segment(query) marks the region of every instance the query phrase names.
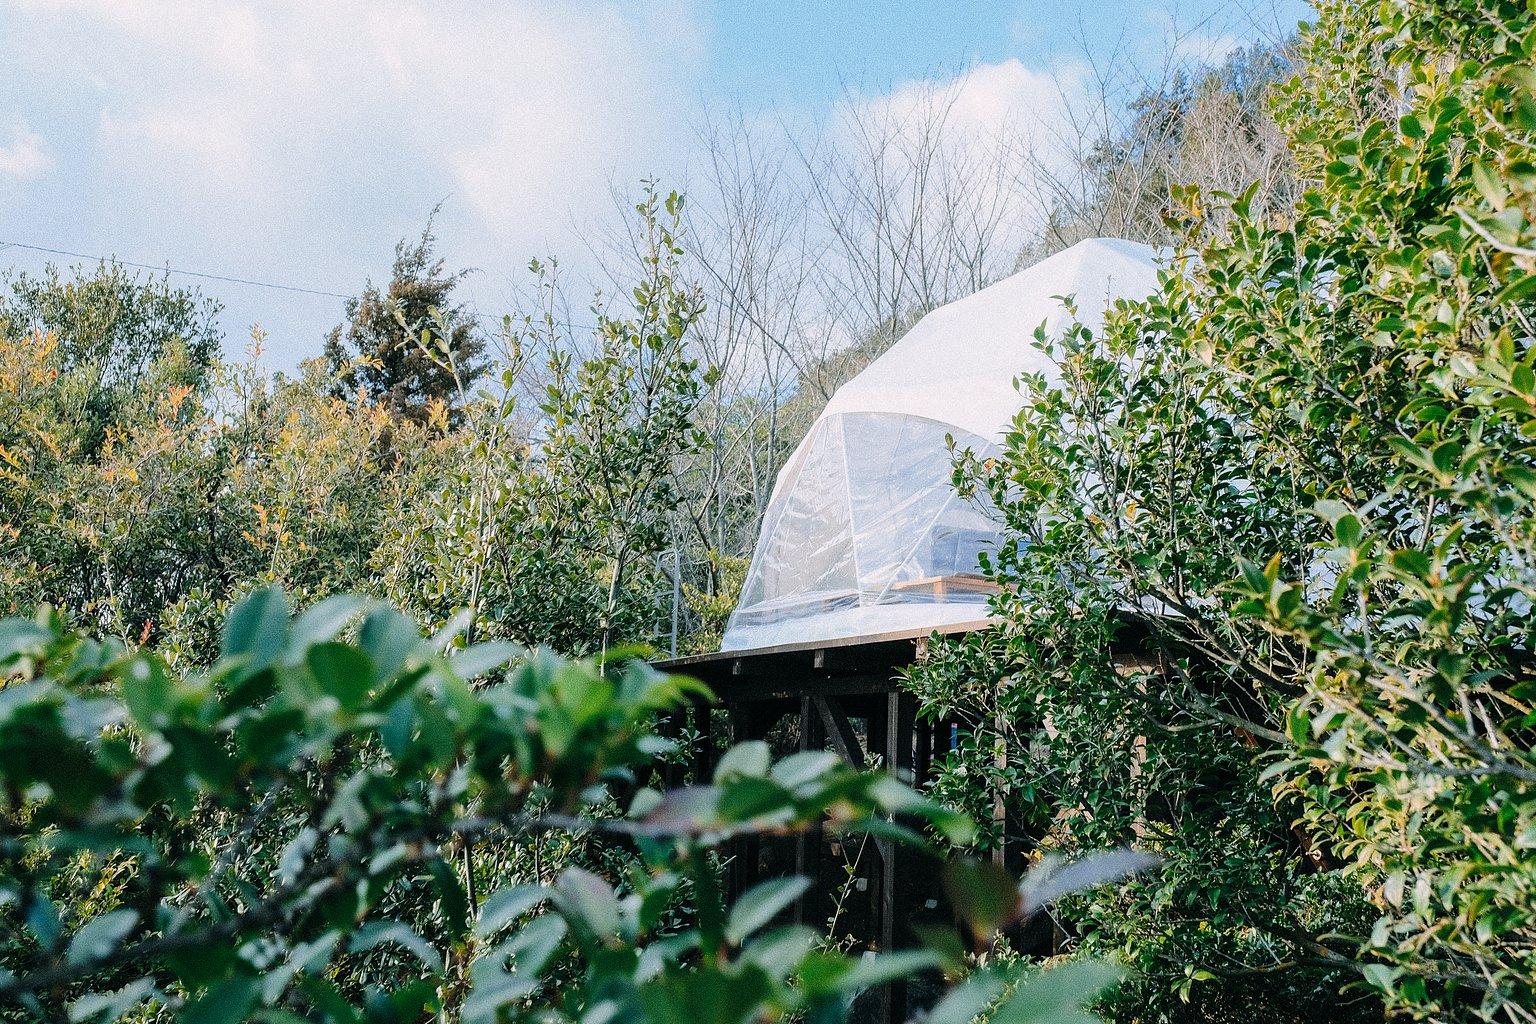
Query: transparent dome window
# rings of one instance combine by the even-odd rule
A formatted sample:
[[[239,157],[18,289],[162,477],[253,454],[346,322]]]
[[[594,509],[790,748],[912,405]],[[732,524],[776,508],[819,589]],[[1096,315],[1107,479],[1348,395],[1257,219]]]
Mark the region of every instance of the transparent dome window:
[[[991,588],[980,572],[980,554],[996,547],[999,531],[989,508],[955,492],[948,436],[983,458],[996,452],[995,445],[952,425],[923,417],[892,413],[856,412],[828,415],[819,420],[785,470],[767,510],[757,549],[736,611],[725,634],[723,649],[738,650],[915,628],[934,628],[984,617]]]
[[[1087,239],[958,301],[931,310],[894,345],[837,390],[777,480],[737,611],[726,630],[722,649],[733,651],[904,632],[910,635],[988,618],[989,587],[979,572],[979,554],[998,543],[995,512],[955,493],[947,435],[982,458],[996,453],[995,440],[1006,434],[1023,401],[1013,383],[1022,372],[1059,380],[1054,362],[1034,343],[1037,330],[1054,337],[1078,321],[1097,331],[1105,310],[1119,298],[1140,298],[1156,291],[1166,261],[1148,246],[1115,239]],[[1074,296],[1071,308],[1060,297]]]

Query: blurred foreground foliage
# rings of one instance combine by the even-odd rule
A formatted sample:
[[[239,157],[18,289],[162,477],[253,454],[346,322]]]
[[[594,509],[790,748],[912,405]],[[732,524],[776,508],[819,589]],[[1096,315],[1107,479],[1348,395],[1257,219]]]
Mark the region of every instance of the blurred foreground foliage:
[[[54,613],[0,620],[0,880],[0,1001],[43,1019],[101,1023],[150,1007],[181,1021],[564,1021],[743,1022],[802,1015],[807,1021],[841,1021],[858,993],[918,970],[941,970],[956,983],[927,1019],[962,1024],[989,1006],[998,1022],[1084,1020],[1079,1007],[1119,977],[1112,966],[1084,962],[1026,977],[987,968],[970,974],[960,933],[934,933],[925,948],[854,957],[827,946],[816,929],[781,922],[809,879],[771,879],[726,902],[718,849],[734,835],[793,833],[817,826],[927,847],[912,825],[926,825],[955,843],[969,840],[971,823],[882,773],[854,771],[831,753],[804,752],[773,764],[764,743],[727,749],[710,781],[666,793],[647,784],[654,759],[671,748],[649,728],[658,713],[703,694],[699,685],[634,662],[576,663],[500,641],[465,646],[456,630],[428,637],[394,608],[340,595],[293,614],[282,591],[267,588],[240,602],[223,628],[220,655],[207,672],[179,673],[158,656],[70,631]],[[1148,866],[1133,854],[1108,854],[1019,884],[987,865],[961,859],[949,868],[952,892],[979,949],[1001,928],[1073,889]],[[613,881],[576,865],[476,896],[472,850],[513,846],[550,833],[598,833],[630,854]],[[625,813],[593,813],[618,799]]]

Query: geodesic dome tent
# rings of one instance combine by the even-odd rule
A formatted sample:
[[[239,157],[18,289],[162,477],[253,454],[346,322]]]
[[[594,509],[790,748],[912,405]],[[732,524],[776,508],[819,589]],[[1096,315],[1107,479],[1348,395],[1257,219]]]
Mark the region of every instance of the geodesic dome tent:
[[[890,349],[837,391],[778,476],[739,602],[724,635],[722,650],[732,651],[949,626],[983,618],[990,589],[979,572],[979,555],[999,541],[994,515],[954,491],[947,436],[984,458],[996,447],[1022,403],[1013,381],[1023,372],[1056,373],[1052,362],[1032,344],[1037,326],[1057,335],[1070,323],[1061,297],[1073,297],[1080,321],[1095,328],[1113,299],[1143,297],[1156,289],[1159,264],[1153,248],[1112,238],[1084,241],[988,288],[930,312]]]

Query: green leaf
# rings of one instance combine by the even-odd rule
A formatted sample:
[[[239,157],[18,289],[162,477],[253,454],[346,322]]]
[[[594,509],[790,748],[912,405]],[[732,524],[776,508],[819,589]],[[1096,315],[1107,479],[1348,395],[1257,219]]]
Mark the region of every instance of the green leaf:
[[[601,938],[617,935],[620,928],[619,902],[613,889],[603,879],[579,867],[566,868],[557,880],[554,890],[557,898],[569,916],[575,916],[595,935]]]
[[[673,904],[679,885],[679,878],[671,872],[663,872],[651,877],[641,888],[633,913],[635,924],[638,930],[648,932],[654,930],[662,921],[667,911]]]
[[[461,678],[471,680],[481,677],[527,654],[526,648],[514,643],[502,641],[493,641],[474,645],[459,652],[450,659],[450,665]]]
[[[989,937],[1004,925],[1016,919],[1023,909],[1023,900],[1017,882],[1005,868],[992,862],[967,857],[951,861],[944,868],[942,878],[945,891],[956,912],[967,924],[978,939]]]
[[[476,935],[483,939],[490,937],[512,923],[517,919],[549,898],[549,890],[541,885],[519,885],[495,891],[483,902],[475,928]]]
[[[771,753],[767,744],[761,741],[749,741],[731,747],[721,756],[714,773],[714,780],[718,784],[739,776],[759,778],[765,777],[769,774],[771,763]]]
[[[455,937],[464,935],[468,924],[468,899],[457,874],[447,862],[438,858],[428,862],[428,869],[438,894],[441,917],[449,935]]]
[[[769,924],[776,916],[804,893],[810,884],[810,879],[800,875],[763,882],[747,890],[733,905],[729,913],[725,931],[727,941],[739,946],[747,937]]]
[[[355,933],[350,943],[351,950],[360,952],[375,948],[383,944],[397,945],[413,953],[422,964],[433,972],[440,972],[443,967],[442,955],[424,939],[407,925],[399,921],[379,921],[366,924]]]
[[[769,775],[776,783],[792,789],[802,785],[820,780],[829,772],[837,769],[842,761],[836,753],[829,751],[802,751],[785,758],[774,764]]]
[[[285,884],[290,884],[299,876],[318,842],[319,834],[313,827],[306,826],[298,832],[290,842],[285,845],[279,857],[278,866],[278,879]]]
[[[288,663],[295,664],[302,662],[307,651],[314,645],[333,640],[345,625],[371,603],[367,598],[352,594],[338,594],[326,598],[307,608],[294,619],[290,630],[286,655]]]
[[[394,701],[389,708],[384,721],[379,730],[380,739],[389,755],[396,760],[403,759],[409,751],[414,731],[417,724],[417,716],[413,701],[404,699]]]
[[[933,951],[922,949],[912,949],[860,958],[853,966],[838,979],[837,987],[847,992],[857,992],[898,979],[907,977],[917,972],[940,966],[940,958]]]
[[[1404,549],[1391,553],[1391,562],[1398,571],[1422,579],[1427,578],[1432,570],[1432,565],[1429,558],[1421,551],[1414,549]]]
[[[914,923],[909,925],[910,929],[920,940],[923,946],[933,951],[939,956],[943,970],[948,974],[957,975],[964,973],[968,952],[960,932],[954,927],[948,924],[936,924]]]
[[[365,619],[359,635],[359,645],[371,658],[374,666],[376,682],[384,682],[396,677],[409,655],[415,650],[422,640],[419,630],[407,617],[392,608],[381,608],[373,611]]]
[[[995,1024],[1039,1024],[1093,1020],[1081,1012],[1086,1005],[1123,978],[1124,972],[1118,967],[1101,961],[1078,960],[1045,970],[1027,981],[1007,999],[992,1018]]]
[[[1503,305],[1526,301],[1536,294],[1536,274],[1524,273],[1516,276],[1502,287],[1492,298],[1491,305]]]
[[[1426,450],[1409,439],[1398,434],[1389,434],[1385,439],[1388,445],[1395,450],[1399,457],[1415,466],[1427,469],[1432,467],[1430,456]]]
[[[180,1018],[181,1024],[241,1024],[247,1017],[257,1001],[259,986],[257,979],[246,976],[237,976],[217,983],[191,1002],[182,1012]]]
[[[1004,982],[992,973],[981,973],[973,976],[953,987],[929,1012],[926,1018],[927,1024],[969,1024],[998,999],[1004,988]]]
[[[61,935],[62,925],[56,906],[44,893],[36,892],[26,915],[26,923],[29,930],[40,946],[46,949],[53,948]]]
[[[734,776],[729,784],[721,788],[714,808],[722,819],[732,822],[746,822],[757,818],[785,812],[794,809],[794,796],[782,786],[768,779],[749,776]]]
[[[290,610],[286,595],[280,587],[267,587],[254,592],[237,605],[226,622],[221,647],[222,657],[229,659],[242,659],[243,664],[236,678],[246,678],[269,666],[282,652],[287,640],[287,626]]]
[[[332,930],[321,935],[312,941],[295,944],[284,962],[275,968],[270,968],[262,975],[262,1002],[271,1003],[280,999],[299,975],[321,973],[330,963],[335,950],[343,936],[340,931]]]
[[[471,987],[462,1009],[462,1024],[490,1024],[498,1019],[498,1012],[502,1007],[535,991],[544,983],[541,973],[566,936],[566,923],[556,915],[545,915],[532,920],[509,939],[475,962],[471,970]],[[510,962],[513,971],[509,972],[504,965]]]
[[[31,620],[15,617],[0,619],[0,666],[20,655],[39,653],[44,645],[53,637],[51,631]]]
[[[359,649],[343,643],[327,642],[310,647],[306,656],[306,662],[322,692],[334,697],[343,709],[355,709],[367,700],[375,675],[375,668],[371,659]]]
[[[116,951],[123,941],[133,930],[139,919],[138,911],[130,909],[118,909],[92,918],[76,931],[70,942],[66,955],[66,962],[74,966],[102,959]]]
[[[1502,476],[1528,499],[1536,500],[1536,471],[1524,466],[1509,465],[1503,468]]]
[[[1380,991],[1391,991],[1398,980],[1405,973],[1402,968],[1379,963],[1364,964],[1360,969],[1367,982]]]
[[[1267,595],[1270,589],[1269,581],[1262,566],[1255,562],[1246,558],[1239,558],[1239,566],[1245,586],[1250,593],[1261,595]]]
[[[119,676],[124,702],[133,718],[145,732],[156,731],[164,726],[171,708],[174,690],[170,679],[158,661],[152,658],[135,658]]]
[[[1359,546],[1363,533],[1361,521],[1354,514],[1347,514],[1338,518],[1334,524],[1335,539],[1340,546],[1346,548],[1355,548]]]
[[[1449,474],[1455,471],[1460,463],[1464,449],[1460,444],[1454,441],[1445,441],[1435,446],[1431,452],[1431,460],[1433,468],[1444,474]]]
[[[820,935],[813,929],[804,925],[792,925],[771,931],[747,943],[741,954],[741,960],[758,966],[776,980],[781,980],[794,971],[821,941]]]
[[[361,1024],[362,1017],[332,981],[320,975],[303,975],[299,980],[299,986],[309,1001],[317,1008],[325,1013],[336,1024]]]
[[[1068,893],[1091,888],[1154,869],[1160,864],[1160,858],[1153,854],[1130,850],[1114,850],[1088,854],[1064,866],[1059,866],[1055,860],[1047,859],[1029,873],[1022,886],[1025,902],[1024,913],[1032,913]]]
[[[71,1024],[112,1024],[130,1010],[150,997],[155,991],[154,979],[145,977],[131,982],[114,991],[89,993],[75,1000],[68,1006],[68,1018]],[[0,979],[5,978],[4,974],[0,971]]]

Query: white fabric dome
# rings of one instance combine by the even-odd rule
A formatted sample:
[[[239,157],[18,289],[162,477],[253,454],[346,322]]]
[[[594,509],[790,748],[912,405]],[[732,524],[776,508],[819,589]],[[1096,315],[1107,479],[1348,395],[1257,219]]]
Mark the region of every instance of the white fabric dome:
[[[1023,372],[1056,373],[1051,361],[1032,345],[1037,326],[1058,335],[1070,322],[1061,298],[1074,298],[1080,321],[1096,329],[1107,306],[1118,298],[1142,298],[1156,289],[1159,263],[1153,248],[1119,239],[1086,240],[988,288],[929,313],[890,349],[837,391],[779,475],[737,609],[725,633],[722,650],[742,650],[906,630],[935,629],[984,617],[988,588],[979,575],[978,554],[996,545],[997,529],[992,517],[954,492],[947,436],[984,457],[999,440],[1022,404],[1013,382]]]

